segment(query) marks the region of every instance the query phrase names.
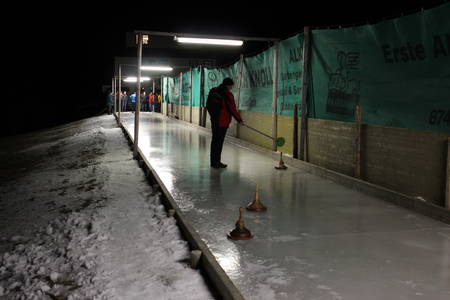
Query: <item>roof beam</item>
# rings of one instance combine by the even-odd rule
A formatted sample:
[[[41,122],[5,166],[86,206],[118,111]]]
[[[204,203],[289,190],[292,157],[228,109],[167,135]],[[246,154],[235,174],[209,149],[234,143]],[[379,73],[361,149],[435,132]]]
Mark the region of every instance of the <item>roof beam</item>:
[[[139,30],[135,30],[134,33],[139,34],[146,34],[152,36],[168,36],[187,37],[200,38],[221,39],[241,40],[246,41],[253,41],[266,42],[270,41],[273,42],[281,40],[277,38],[258,37],[254,37],[232,36],[220,35],[198,34],[179,33],[169,32],[151,31]]]

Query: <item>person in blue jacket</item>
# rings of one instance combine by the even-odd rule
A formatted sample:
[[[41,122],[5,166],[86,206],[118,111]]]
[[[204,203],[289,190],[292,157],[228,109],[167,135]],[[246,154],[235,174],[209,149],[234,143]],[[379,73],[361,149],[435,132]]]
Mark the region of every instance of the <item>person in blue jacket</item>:
[[[132,92],[134,93],[130,95],[131,103],[130,102],[131,107],[131,111],[133,112],[135,111],[136,99],[136,92]]]

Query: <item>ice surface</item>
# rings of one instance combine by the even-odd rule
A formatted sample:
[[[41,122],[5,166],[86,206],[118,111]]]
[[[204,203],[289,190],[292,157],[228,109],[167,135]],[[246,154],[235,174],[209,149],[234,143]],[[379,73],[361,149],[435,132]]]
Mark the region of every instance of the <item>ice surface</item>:
[[[187,218],[210,248],[219,263],[247,299],[340,299],[373,300],[384,299],[407,300],[416,298],[419,294],[428,299],[450,300],[450,226],[312,175],[291,166],[285,171],[275,170],[276,161],[265,155],[232,143],[224,144],[223,161],[229,165],[226,170],[214,170],[209,167],[210,134],[204,131],[154,113],[141,113],[139,146]],[[256,235],[252,240],[235,242],[227,239],[226,234],[233,228],[238,216],[238,207],[246,205],[252,200],[257,183],[261,189],[261,202],[269,208],[265,213],[245,213],[246,226]],[[134,116],[124,113],[122,117],[128,130],[133,134]]]

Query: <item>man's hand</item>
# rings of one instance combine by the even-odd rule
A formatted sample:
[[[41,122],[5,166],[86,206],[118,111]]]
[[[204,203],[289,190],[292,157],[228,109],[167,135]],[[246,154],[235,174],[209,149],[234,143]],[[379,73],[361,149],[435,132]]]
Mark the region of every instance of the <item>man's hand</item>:
[[[238,123],[242,126],[245,126],[245,124],[243,120]]]

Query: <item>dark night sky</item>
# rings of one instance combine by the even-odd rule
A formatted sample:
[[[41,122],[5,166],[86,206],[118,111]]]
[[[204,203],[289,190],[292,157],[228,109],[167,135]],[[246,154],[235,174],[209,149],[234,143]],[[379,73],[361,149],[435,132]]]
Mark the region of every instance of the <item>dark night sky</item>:
[[[248,8],[238,12],[240,2],[229,2],[234,4],[226,5],[219,2],[201,8],[193,7],[189,9],[177,8],[175,3],[170,7],[139,6],[138,8],[119,6],[115,12],[110,9],[93,9],[89,6],[65,4],[59,6],[27,5],[10,11],[14,21],[7,21],[2,27],[4,32],[2,44],[6,49],[4,56],[3,73],[6,80],[2,116],[2,135],[28,131],[71,121],[80,117],[80,108],[95,105],[101,108],[105,101],[101,91],[102,84],[108,84],[112,75],[114,56],[135,55],[136,49],[125,48],[125,32],[141,29],[176,32],[249,36],[286,37],[302,29],[304,25],[318,26],[362,22],[368,20],[372,22],[379,21],[383,17],[396,16],[423,6],[429,7],[446,1],[411,0],[401,5],[392,1],[380,0],[376,1],[368,0],[353,4],[349,1],[313,1],[307,6],[295,6],[290,2],[277,2],[281,7],[274,9],[267,3],[252,11]],[[301,5],[307,1],[296,1]],[[237,57],[229,57],[230,62]]]

